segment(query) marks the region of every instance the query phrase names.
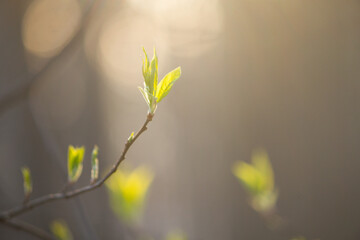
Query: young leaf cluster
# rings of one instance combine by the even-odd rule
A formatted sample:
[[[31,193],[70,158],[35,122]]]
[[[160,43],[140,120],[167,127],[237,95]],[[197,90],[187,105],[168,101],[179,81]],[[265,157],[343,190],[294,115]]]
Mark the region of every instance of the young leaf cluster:
[[[268,157],[267,153],[263,150],[259,150],[254,152],[252,156],[252,164],[241,162],[236,163],[233,167],[233,173],[239,180],[245,188],[249,194],[251,199],[252,205],[257,211],[265,212],[271,210],[275,206],[277,198],[277,191],[274,186],[274,176],[271,164]]]
[[[157,107],[157,103],[161,102],[161,101],[170,91],[172,87],[176,80],[180,77],[181,73],[181,69],[179,66],[170,72],[166,74],[164,78],[158,83],[158,59],[154,48],[154,56],[150,62],[145,49],[143,49],[145,56],[143,62],[142,71],[144,79],[144,88],[138,87],[143,96],[149,108],[149,113],[154,114]]]
[[[154,177],[153,173],[147,168],[143,166],[140,166],[132,171],[128,171],[123,169],[118,170],[109,181],[106,182],[106,185],[109,191],[111,207],[121,220],[128,222],[133,222],[139,219],[142,211],[145,200],[146,195]]]
[[[70,184],[77,182],[82,173],[83,165],[83,161],[85,152],[85,148],[83,147],[75,147],[71,145],[70,145],[68,149],[68,180]],[[99,147],[95,146],[92,152],[91,165],[91,183],[94,183],[98,178],[98,168],[99,163],[98,156],[98,148]]]

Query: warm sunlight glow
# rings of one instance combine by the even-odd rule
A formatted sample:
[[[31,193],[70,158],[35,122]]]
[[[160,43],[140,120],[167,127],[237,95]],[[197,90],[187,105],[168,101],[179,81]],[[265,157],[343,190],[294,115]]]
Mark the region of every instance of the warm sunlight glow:
[[[129,4],[137,11],[145,15],[149,15],[160,27],[167,39],[172,52],[177,55],[189,57],[194,56],[198,56],[213,48],[217,43],[222,30],[223,22],[223,14],[221,6],[218,0],[155,0],[151,1],[143,0],[128,0]]]
[[[138,73],[141,70],[142,46],[145,46],[150,49],[157,45],[162,46],[159,53],[163,53],[166,48],[166,42],[162,41],[161,35],[156,40],[150,35],[156,35],[157,31],[155,28],[144,19],[140,17],[133,17],[129,14],[124,16],[124,13],[122,12],[107,20],[107,21],[100,35],[97,59],[99,65],[102,72],[112,87],[120,88],[124,86],[132,87],[136,87],[140,85],[142,81],[142,75]],[[162,55],[162,62],[166,63],[166,59],[163,54]]]
[[[29,6],[23,19],[23,29],[22,27],[23,42],[26,49],[33,54],[42,57],[50,57],[58,53],[66,44],[74,33],[81,17],[81,11],[77,2],[72,0],[63,0],[59,1],[55,0],[36,0]]]

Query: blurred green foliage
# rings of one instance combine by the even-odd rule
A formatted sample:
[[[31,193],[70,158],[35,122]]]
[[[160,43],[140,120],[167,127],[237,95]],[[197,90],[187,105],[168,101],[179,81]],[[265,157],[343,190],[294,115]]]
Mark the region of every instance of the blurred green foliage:
[[[144,48],[143,50],[145,55],[143,62],[142,71],[144,79],[144,88],[139,87],[139,91],[140,90],[149,108],[149,113],[153,114],[157,108],[157,104],[168,94],[176,80],[180,77],[181,73],[181,68],[179,67],[166,74],[164,78],[163,78],[158,85],[158,59],[154,48],[154,55],[150,63],[150,61]]]
[[[72,183],[76,182],[81,175],[83,166],[83,160],[85,152],[85,148],[84,147],[76,148],[71,145],[70,145],[68,149],[68,178],[70,183]]]
[[[22,171],[23,179],[24,194],[26,198],[29,197],[32,192],[32,181],[30,169],[26,167],[24,167],[20,170]]]
[[[54,236],[59,240],[73,240],[73,238],[72,234],[67,225],[65,221],[61,220],[56,220],[51,223],[50,228]]]
[[[145,201],[146,195],[154,177],[153,173],[147,168],[143,166],[140,166],[132,171],[128,171],[123,169],[119,169],[106,183],[108,190],[110,198],[110,203],[113,210],[121,220],[130,223],[136,222],[140,219]]]
[[[183,233],[179,231],[173,231],[167,234],[169,235],[166,236],[166,240],[187,240],[187,238],[184,233]]]
[[[271,211],[274,207],[276,203],[278,194],[274,186],[274,176],[271,164],[268,157],[267,153],[263,150],[258,150],[253,152],[252,157],[252,163],[240,162],[235,163],[232,170],[234,175],[236,176],[247,191],[250,197],[252,207],[256,210],[260,212],[267,212]]]
[[[297,236],[299,237],[295,237],[290,240],[306,240],[306,238],[301,236]]]
[[[91,165],[91,183],[94,183],[98,178],[99,167],[98,152],[98,147],[95,145],[92,152]]]

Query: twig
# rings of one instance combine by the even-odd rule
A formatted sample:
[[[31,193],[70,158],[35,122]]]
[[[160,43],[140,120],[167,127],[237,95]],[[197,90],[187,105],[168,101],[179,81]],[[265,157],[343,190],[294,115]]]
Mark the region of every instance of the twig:
[[[15,229],[21,231],[28,233],[41,239],[48,240],[54,240],[54,239],[50,234],[43,230],[37,227],[27,223],[17,220],[6,220],[8,221],[3,221],[2,223],[7,226]]]
[[[152,120],[153,116],[152,114],[148,114],[145,122],[141,128],[134,137],[131,141],[126,142],[122,153],[120,157],[110,170],[105,176],[105,177],[90,185],[70,191],[64,192],[60,192],[47,195],[38,198],[30,201],[25,205],[18,206],[6,211],[2,212],[0,215],[0,223],[10,219],[42,205],[51,202],[58,200],[64,199],[68,199],[95,189],[103,185],[106,180],[114,173],[115,173],[117,169],[120,164],[125,158],[126,154],[132,145],[143,132],[147,130],[148,123]]]

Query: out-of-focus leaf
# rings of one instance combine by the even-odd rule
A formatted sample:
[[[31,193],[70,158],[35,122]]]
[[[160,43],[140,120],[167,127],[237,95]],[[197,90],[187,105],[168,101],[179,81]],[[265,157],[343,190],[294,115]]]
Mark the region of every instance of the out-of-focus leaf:
[[[50,227],[53,234],[58,240],[73,240],[73,238],[72,234],[67,225],[65,221],[61,220],[56,220],[51,223]]]
[[[73,183],[77,181],[80,176],[82,172],[83,164],[83,160],[85,152],[85,147],[75,148],[71,145],[70,144],[68,151],[68,178],[70,183]]]
[[[272,168],[267,154],[264,150],[260,150],[254,152],[252,156],[252,165],[244,162],[238,162],[234,164],[233,169],[233,173],[239,180],[248,192],[251,198],[252,206],[258,211],[269,211],[275,206],[277,199],[278,194],[276,189],[274,189],[274,177]]]
[[[184,233],[177,231],[173,231],[171,232],[167,235],[166,240],[187,240],[187,238]]]
[[[24,194],[26,198],[29,197],[32,192],[32,181],[30,169],[26,167],[24,167],[20,170],[22,170],[23,179],[24,193]]]
[[[156,94],[157,101],[158,103],[168,94],[176,80],[181,76],[181,69],[182,68],[178,67],[167,74],[160,82],[157,89]]]
[[[273,191],[263,192],[262,194],[255,196],[253,196],[251,203],[252,206],[256,211],[265,213],[270,212],[273,210],[276,204],[278,198],[278,194],[277,190],[275,190]]]
[[[95,145],[92,152],[91,167],[92,165],[91,174],[91,182],[94,183],[98,178],[99,167],[98,152],[98,147]]]
[[[109,191],[110,199],[111,206],[114,211],[121,220],[131,222],[138,220],[140,218],[145,200],[146,195],[154,177],[152,172],[145,167],[139,167],[132,171],[127,171],[122,169],[117,171],[106,183],[106,185]]]
[[[261,174],[264,180],[262,188],[267,189],[265,190],[272,191],[274,188],[274,177],[272,167],[267,154],[264,150],[258,150],[253,153],[252,160],[253,164],[255,167]]]
[[[248,164],[244,162],[239,162],[234,165],[233,172],[235,175],[250,192],[255,195],[260,194],[265,191],[272,191],[274,187],[273,173],[272,168],[269,161],[266,153],[262,151],[258,151],[253,154],[252,159],[252,164]]]
[[[299,237],[295,237],[290,240],[306,240],[306,238],[301,236],[297,236]]]

